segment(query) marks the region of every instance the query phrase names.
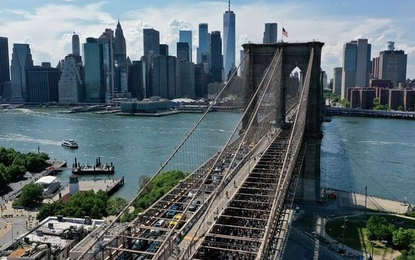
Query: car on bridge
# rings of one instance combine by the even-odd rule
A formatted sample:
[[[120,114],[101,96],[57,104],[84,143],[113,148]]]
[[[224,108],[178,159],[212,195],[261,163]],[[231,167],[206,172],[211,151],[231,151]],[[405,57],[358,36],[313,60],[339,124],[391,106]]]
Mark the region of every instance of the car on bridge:
[[[158,236],[161,235],[161,230],[157,228],[165,228],[167,225],[167,221],[163,219],[159,219],[161,220],[158,220],[154,225],[152,230],[151,228],[150,235],[154,236]]]
[[[186,219],[186,215],[184,214],[179,213],[178,215],[177,213],[169,223],[169,228],[174,228],[178,229],[184,224]]]
[[[136,239],[131,247],[131,249],[136,250],[144,251],[142,250],[145,249],[148,245],[148,240],[142,239],[137,239],[137,241]]]
[[[147,251],[148,252],[154,253],[157,252],[158,248],[160,247],[161,243],[160,241],[153,241],[148,248]]]
[[[178,213],[176,212],[182,209],[181,205],[177,204],[173,204],[175,205],[172,205],[169,211],[167,212],[166,217],[168,218],[172,218]]]
[[[188,209],[190,211],[196,211],[200,205],[201,203],[201,201],[199,200],[193,200],[190,205]]]
[[[188,197],[192,198],[196,196],[198,191],[197,189],[193,189],[189,191],[188,196]]]

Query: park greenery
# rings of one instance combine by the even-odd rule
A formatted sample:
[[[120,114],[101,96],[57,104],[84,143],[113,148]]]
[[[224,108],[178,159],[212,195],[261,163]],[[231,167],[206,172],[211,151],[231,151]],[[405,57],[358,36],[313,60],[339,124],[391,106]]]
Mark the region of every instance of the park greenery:
[[[52,203],[47,203],[42,205],[36,218],[40,221],[49,216],[54,216],[61,215],[65,217],[84,218],[82,217],[89,216],[95,219],[100,219],[110,215],[114,215],[127,205],[127,202],[123,199],[119,197],[109,198],[107,194],[103,191],[96,192],[92,191],[79,192],[71,197],[65,204],[61,201],[56,201]]]
[[[100,219],[112,215],[117,215],[128,205],[127,201],[119,197],[109,198],[104,191],[99,191],[95,193],[94,191],[87,191],[85,192],[79,192],[71,197],[66,203],[59,201],[43,204],[40,209],[37,218],[40,221],[49,216],[54,216],[61,215],[65,217],[71,217],[82,218],[89,215],[91,218]],[[139,213],[143,211],[169,191],[183,179],[188,175],[180,171],[169,171],[161,174],[157,176],[149,183],[150,178],[146,177],[140,179],[140,187],[143,187],[144,189],[141,195],[134,203],[134,211],[125,213],[122,217],[122,221],[124,222],[133,220],[137,215]]]
[[[42,152],[38,153],[26,153],[28,154],[21,153],[11,148],[0,147],[0,191],[6,188],[8,184],[12,182],[16,182],[23,179],[26,172],[35,172],[41,169],[47,165],[46,162],[49,158],[47,154]]]
[[[17,199],[13,201],[13,208],[32,207],[37,205],[42,202],[43,198],[43,186],[39,184],[33,183],[32,183],[25,185],[22,189],[20,195]]]
[[[150,178],[146,177],[140,179],[140,188],[143,189],[141,194],[133,204],[134,208],[133,212],[127,212],[121,217],[121,222],[128,222],[134,219],[138,214],[146,209],[169,191],[188,175],[188,174],[181,172],[183,171],[171,171],[162,173],[158,175],[149,183]]]
[[[340,238],[340,242],[356,250],[372,253],[376,255],[383,255],[387,253],[393,252],[393,250],[398,250],[402,253],[396,260],[415,260],[415,234],[413,230],[415,229],[415,220],[407,219],[385,214],[386,215],[372,215],[368,220],[363,216],[356,216],[348,218],[346,223],[343,218],[330,221],[326,223],[326,232],[333,238]]]

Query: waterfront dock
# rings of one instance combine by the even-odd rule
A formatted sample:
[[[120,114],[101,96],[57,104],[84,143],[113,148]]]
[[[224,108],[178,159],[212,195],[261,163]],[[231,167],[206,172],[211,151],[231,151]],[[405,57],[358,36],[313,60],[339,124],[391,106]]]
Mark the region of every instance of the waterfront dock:
[[[115,170],[115,168],[112,162],[109,164],[102,164],[100,159],[99,156],[96,160],[95,165],[82,165],[78,162],[77,164],[77,160],[75,157],[75,163],[73,164],[72,173],[81,175],[82,174],[113,174]]]
[[[117,191],[124,185],[124,177],[117,179],[104,179],[82,180],[79,181],[79,192],[92,190],[97,193],[99,190],[105,191],[109,197]],[[70,196],[70,189],[68,184],[51,199],[46,199],[45,202],[47,203],[60,200],[66,201]]]
[[[384,118],[407,119],[415,119],[415,112],[393,111],[380,110],[360,109],[356,109],[336,107],[324,107],[324,112],[325,116],[341,116],[364,117],[373,117]]]

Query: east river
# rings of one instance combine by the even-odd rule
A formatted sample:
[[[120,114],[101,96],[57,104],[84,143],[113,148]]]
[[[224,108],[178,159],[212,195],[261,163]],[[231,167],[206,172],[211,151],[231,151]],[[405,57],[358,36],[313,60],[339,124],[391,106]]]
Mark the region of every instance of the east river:
[[[0,146],[11,148],[24,153],[37,151],[38,147],[52,158],[65,159],[70,167],[76,157],[79,162],[93,164],[98,156],[105,163],[113,162],[116,168],[115,174],[110,176],[97,176],[97,178],[117,178],[124,176],[126,181],[125,186],[115,195],[130,199],[137,193],[139,176],[154,174],[160,166],[178,145],[200,116],[200,114],[179,114],[162,117],[126,117],[109,114],[103,115],[84,113],[60,114],[57,109],[9,109],[0,111]],[[323,124],[323,133],[321,163],[321,184],[325,187],[364,193],[366,186],[369,195],[403,201],[405,196],[409,202],[415,203],[415,121],[408,120],[350,117],[333,117],[331,122]],[[234,128],[239,116],[233,113],[221,113],[219,117],[215,111],[216,116],[207,116],[207,124],[212,125],[211,130],[228,134]],[[66,138],[76,139],[80,148],[72,150],[61,147],[60,142]],[[211,138],[208,152],[213,152],[221,148],[220,140],[214,135],[207,135],[203,138]],[[57,175],[63,184],[67,182],[72,171],[67,170]]]

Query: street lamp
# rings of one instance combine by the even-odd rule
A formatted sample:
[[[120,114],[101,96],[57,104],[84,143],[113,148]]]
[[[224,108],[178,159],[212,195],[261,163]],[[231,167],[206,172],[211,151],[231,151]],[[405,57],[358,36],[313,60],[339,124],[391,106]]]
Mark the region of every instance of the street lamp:
[[[344,216],[344,220],[342,228],[343,229],[342,242],[342,247],[341,251],[344,252],[344,245],[345,235],[346,223],[348,219],[347,220],[347,216]]]

